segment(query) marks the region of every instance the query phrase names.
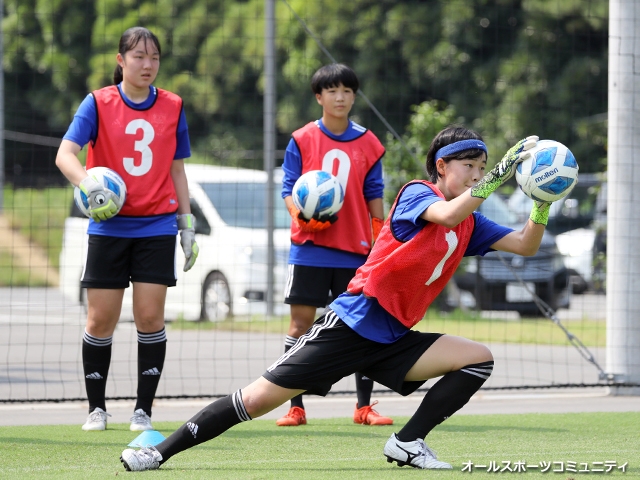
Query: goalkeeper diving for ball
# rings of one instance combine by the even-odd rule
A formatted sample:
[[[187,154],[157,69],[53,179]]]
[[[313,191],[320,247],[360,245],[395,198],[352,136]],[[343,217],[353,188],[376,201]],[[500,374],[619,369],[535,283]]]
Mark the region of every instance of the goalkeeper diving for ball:
[[[429,390],[415,413],[399,431],[391,435],[382,450],[387,461],[423,469],[452,469],[450,464],[437,458],[435,452],[426,445],[425,438],[432,429],[463,407],[491,375],[494,364],[492,354],[486,346],[464,338],[438,333],[422,333],[412,329],[424,316],[431,303],[444,288],[464,256],[483,255],[494,249],[527,256],[534,255],[539,248],[548,217],[549,204],[535,204],[529,220],[519,232],[494,223],[475,211],[486,198],[513,175],[517,164],[530,155],[527,151],[537,143],[538,137],[526,137],[511,148],[497,165],[485,175],[487,148],[479,134],[460,126],[451,126],[440,132],[431,143],[425,162],[430,181],[414,180],[401,189],[366,263],[358,269],[346,292],[333,301],[327,310],[301,338],[258,379],[246,387],[207,406],[156,447],[123,450],[120,458],[127,470],[136,471],[156,469],[176,454],[220,435],[233,426],[265,414],[303,392],[325,396],[336,381],[357,371],[406,397],[430,379],[442,376]]]

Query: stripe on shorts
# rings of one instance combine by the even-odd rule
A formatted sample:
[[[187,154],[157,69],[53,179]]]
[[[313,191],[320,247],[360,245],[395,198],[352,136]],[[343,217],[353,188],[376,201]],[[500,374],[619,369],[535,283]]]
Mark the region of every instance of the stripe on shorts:
[[[336,313],[332,311],[329,311],[322,322],[318,323],[314,323],[310,330],[298,339],[295,345],[290,349],[268,368],[267,371],[271,372],[279,365],[290,358],[294,354],[300,350],[310,340],[316,339],[323,330],[334,327],[336,323],[340,320]]]
[[[288,268],[288,274],[284,292],[284,298],[288,297],[291,291],[294,273],[294,269],[295,265],[289,263]]]

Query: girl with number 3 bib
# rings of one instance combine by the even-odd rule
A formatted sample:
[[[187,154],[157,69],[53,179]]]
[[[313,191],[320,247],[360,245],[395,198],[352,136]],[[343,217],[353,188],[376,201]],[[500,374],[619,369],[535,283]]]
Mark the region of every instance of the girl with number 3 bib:
[[[160,444],[138,450],[128,449],[122,452],[121,459],[126,469],[135,471],[155,469],[177,453],[218,436],[236,424],[261,416],[304,391],[325,396],[335,382],[357,371],[402,395],[409,395],[431,378],[441,377],[428,391],[415,413],[397,433],[392,433],[381,451],[389,462],[425,469],[452,469],[449,463],[439,460],[424,440],[432,429],[462,408],[491,375],[494,364],[492,354],[486,346],[464,338],[438,333],[424,333],[412,329],[423,317],[432,302],[451,278],[464,256],[483,255],[492,250],[500,250],[528,256],[538,251],[548,218],[549,204],[535,204],[529,220],[520,231],[514,231],[491,221],[475,211],[487,197],[513,175],[516,165],[531,154],[527,151],[537,143],[537,136],[520,140],[486,176],[487,147],[477,133],[460,126],[452,126],[441,131],[431,143],[426,160],[429,181],[414,180],[402,188],[364,265],[359,268],[344,293],[332,302],[326,311],[303,336],[258,379],[246,387],[207,406]]]
[[[181,229],[181,243],[185,256],[184,272],[192,267],[198,255],[183,159],[191,155],[187,124],[181,98],[172,93],[152,86],[160,66],[161,46],[156,36],[146,28],[134,27],[125,31],[120,39],[113,85],[92,92],[83,100],[59,148],[55,163],[68,180],[82,190],[89,202],[88,252],[80,286],[87,289],[88,315],[82,346],[82,354],[86,389],[89,402],[89,415],[82,430],[106,430],[107,419],[105,390],[111,355],[113,333],[120,316],[124,290],[133,284],[133,312],[138,338],[138,376],[137,399],[130,427],[132,431],[151,430],[151,408],[165,361],[166,341],[164,310],[167,287],[176,285],[175,245],[177,232]],[[98,166],[107,167],[117,172],[128,186],[126,200],[119,213],[109,191],[87,173],[78,158],[79,151],[88,144],[86,169]],[[108,200],[98,204],[95,196],[104,197]]]

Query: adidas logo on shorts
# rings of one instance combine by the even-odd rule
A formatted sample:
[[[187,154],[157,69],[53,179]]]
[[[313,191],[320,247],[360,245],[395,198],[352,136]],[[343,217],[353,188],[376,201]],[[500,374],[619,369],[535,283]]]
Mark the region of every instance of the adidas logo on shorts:
[[[156,376],[161,374],[161,372],[155,367],[152,368],[147,370],[143,372],[142,371],[142,375],[149,375]]]
[[[91,379],[98,380],[103,379],[103,375],[102,377],[98,372],[94,372],[85,376],[87,379]]]
[[[195,439],[196,438],[197,438],[198,425],[192,422],[188,422],[186,425],[186,426],[189,430]]]

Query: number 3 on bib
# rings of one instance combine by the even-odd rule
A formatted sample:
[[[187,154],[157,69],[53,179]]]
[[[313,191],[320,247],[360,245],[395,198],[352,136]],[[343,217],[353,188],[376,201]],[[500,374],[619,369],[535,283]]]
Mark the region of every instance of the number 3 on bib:
[[[138,119],[130,122],[127,126],[125,132],[126,134],[137,135],[138,130],[143,130],[143,139],[135,141],[134,150],[141,153],[141,165],[135,166],[133,157],[123,157],[123,164],[126,171],[133,176],[141,176],[149,172],[153,163],[153,153],[148,145],[153,141],[155,134],[153,127],[150,123],[143,119]]]
[[[445,263],[451,256],[455,250],[458,245],[458,238],[455,232],[452,230],[445,234],[445,239],[448,245],[448,250],[444,256],[436,266],[430,278],[425,284],[427,286],[431,284],[441,276]]]

